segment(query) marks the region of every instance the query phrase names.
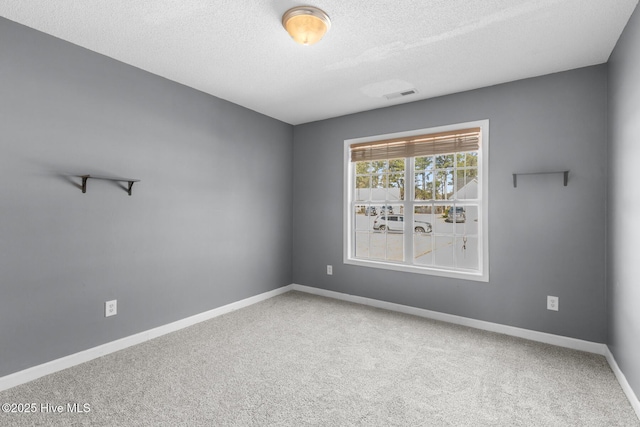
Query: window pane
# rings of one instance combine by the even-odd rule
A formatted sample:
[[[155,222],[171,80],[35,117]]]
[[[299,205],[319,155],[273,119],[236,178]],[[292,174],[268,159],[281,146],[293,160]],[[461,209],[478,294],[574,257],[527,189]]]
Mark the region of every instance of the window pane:
[[[421,265],[429,266],[433,265],[433,238],[431,234],[418,233],[414,237],[414,263]]]
[[[465,161],[465,166],[470,167],[476,167],[477,169],[478,163],[478,152],[474,151],[475,152],[468,152],[464,154],[466,154]]]
[[[373,222],[377,214],[377,210],[375,206],[370,204],[360,204],[355,205],[353,223],[355,229],[354,256],[358,258],[367,259],[371,258],[371,251],[370,251]]]
[[[388,178],[386,174],[376,175],[372,176],[372,183],[371,200],[385,201],[387,197],[387,180]]]
[[[372,229],[373,219],[377,214],[377,208],[373,205],[355,205],[355,214],[354,223],[356,231],[369,231]]]
[[[355,171],[356,175],[358,175],[367,174],[372,172],[371,166],[371,162],[361,161],[355,163]]]
[[[464,169],[458,170],[456,176],[456,189],[457,191],[456,198],[460,200],[467,199],[477,199],[478,195],[477,169],[472,168],[470,169]]]
[[[387,200],[404,200],[404,193],[405,195],[404,186],[404,174],[391,174],[389,177],[389,184],[388,195]]]
[[[453,246],[453,236],[435,236],[434,255],[434,265],[440,267],[454,267]]]
[[[435,214],[435,209],[433,205],[429,204],[425,204],[427,205],[416,205],[414,208],[414,214],[417,215],[425,215],[424,220],[425,219],[430,220],[432,219],[431,215]],[[428,218],[426,215],[429,215]]]
[[[356,188],[360,189],[367,188],[371,188],[371,177],[366,175],[364,176],[357,176],[356,179]]]
[[[388,211],[388,213],[391,213],[398,214],[402,217],[404,213],[404,206],[402,205],[397,204],[394,204],[390,205],[386,205],[386,209],[383,205],[383,212]],[[400,221],[403,221],[403,218],[400,218]]]
[[[404,232],[404,216],[401,214],[395,213],[392,206],[387,209],[383,209],[380,215],[376,217],[373,223],[373,230],[381,232],[402,233]]]
[[[434,165],[434,157],[432,156],[428,156],[424,157],[416,157],[414,162],[415,166],[415,171],[419,171],[432,170]]]
[[[386,231],[378,231],[371,234],[370,239],[369,252],[372,259],[395,261],[403,261],[404,256],[403,245],[403,233],[399,232],[390,232]]]
[[[370,234],[368,231],[364,232],[360,231],[355,231],[355,241],[354,256],[357,258],[367,259],[370,258],[370,253],[369,249],[370,245]]]
[[[440,155],[435,157],[435,162],[436,168],[441,169],[450,168],[454,166],[454,154],[449,154],[447,155]]]
[[[421,265],[433,265],[433,239],[432,235],[433,227],[433,207],[430,205],[416,205],[414,209],[414,263]]]
[[[460,235],[473,235],[477,236],[478,232],[478,207],[475,205],[461,206],[459,205],[455,207],[456,213],[454,216],[452,211],[450,211],[450,217],[447,218],[447,221],[453,223],[455,227],[455,234]]]
[[[465,208],[466,212],[466,219],[467,233],[469,234],[478,235],[479,229],[479,205],[470,205]]]
[[[429,200],[433,199],[433,172],[417,172],[415,176],[415,200]]]
[[[430,205],[418,205],[414,207],[414,225],[413,223],[414,232],[419,233],[431,233],[433,230],[433,207]]]
[[[389,161],[389,171],[392,172],[399,172],[403,174],[405,169],[405,159],[394,159]]]
[[[397,234],[391,233],[387,233],[387,260],[394,261],[400,261],[400,262],[404,260],[404,235],[401,233]]]
[[[379,207],[379,214],[374,220],[372,226],[373,232],[372,239],[371,252],[377,259],[399,261],[404,261],[404,232],[405,228],[404,221],[404,217],[401,205],[383,205]]]
[[[371,194],[371,176],[356,176],[356,183],[355,200],[357,201],[370,200]]]
[[[446,200],[451,199],[453,195],[454,175],[452,170],[445,170],[443,171],[438,171],[436,174],[436,183],[435,181],[436,197],[434,197],[438,200]]]
[[[434,175],[433,171],[434,163],[434,156],[425,156],[423,157],[416,157],[414,163],[415,178],[414,187],[414,194],[415,200],[430,200],[434,198]]]
[[[456,267],[473,270],[479,270],[478,243],[478,238],[473,236],[466,236],[464,237],[457,237],[455,247]]]
[[[401,262],[404,260],[404,233],[405,227],[404,223],[403,206],[396,204],[356,204],[353,209],[353,226],[355,230],[354,236],[355,240],[354,245],[355,258],[372,259]]]
[[[374,173],[384,173],[388,168],[388,162],[385,160],[380,160],[378,161],[372,161],[371,164],[371,172]]]
[[[369,248],[370,258],[375,259],[382,260],[386,260],[386,240],[387,234],[379,232],[370,235],[370,244]]]
[[[459,205],[449,205],[447,210],[445,220],[444,218],[445,223],[450,224],[450,231],[446,231],[459,235],[466,234],[467,230],[466,223],[466,207]]]
[[[453,234],[453,228],[452,224],[447,221],[449,209],[453,206],[451,205],[438,205],[434,207],[434,214],[433,229],[434,233],[443,234]]]

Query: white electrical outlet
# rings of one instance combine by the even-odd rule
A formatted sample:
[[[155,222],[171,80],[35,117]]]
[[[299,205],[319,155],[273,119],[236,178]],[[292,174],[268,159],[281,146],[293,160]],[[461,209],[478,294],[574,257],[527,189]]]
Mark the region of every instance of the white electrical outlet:
[[[559,309],[559,297],[555,296],[547,296],[547,309],[549,310],[558,311]]]
[[[105,301],[105,317],[108,317],[113,316],[117,314],[117,300],[113,300],[109,301]]]
[[[333,274],[333,270],[332,265],[327,265],[327,275],[331,275]]]

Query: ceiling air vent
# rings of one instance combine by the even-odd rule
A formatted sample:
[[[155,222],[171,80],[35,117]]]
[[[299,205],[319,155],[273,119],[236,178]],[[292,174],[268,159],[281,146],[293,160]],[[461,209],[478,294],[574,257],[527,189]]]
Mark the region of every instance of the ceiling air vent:
[[[409,89],[404,91],[383,95],[389,100],[407,96],[413,95],[419,92],[415,89]]]

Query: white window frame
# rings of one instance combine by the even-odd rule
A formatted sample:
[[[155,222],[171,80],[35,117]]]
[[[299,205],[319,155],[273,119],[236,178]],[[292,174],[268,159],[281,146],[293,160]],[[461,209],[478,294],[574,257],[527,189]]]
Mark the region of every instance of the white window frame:
[[[485,282],[489,282],[488,207],[488,181],[489,125],[489,119],[409,131],[344,140],[344,182],[343,233],[344,238],[343,253],[343,260],[345,264],[430,275]],[[452,131],[474,127],[480,127],[480,146],[478,152],[478,175],[480,182],[478,189],[479,217],[478,238],[479,272],[472,272],[413,264],[411,263],[354,258],[354,239],[352,207],[351,207],[354,190],[355,163],[351,161],[350,152],[350,145],[355,144],[381,140]],[[405,203],[414,203],[409,197],[413,192],[414,183],[405,186]],[[413,240],[408,238],[405,240],[411,240],[411,244],[406,243],[404,247],[410,251],[405,253],[405,259],[413,260]],[[409,164],[405,167],[408,171]],[[414,233],[406,233],[412,236]]]

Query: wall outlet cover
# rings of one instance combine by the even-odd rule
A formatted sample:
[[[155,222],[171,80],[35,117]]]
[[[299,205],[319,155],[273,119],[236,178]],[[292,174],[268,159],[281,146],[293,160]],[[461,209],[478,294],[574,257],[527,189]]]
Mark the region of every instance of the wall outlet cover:
[[[333,270],[332,265],[327,265],[327,275],[331,275],[333,274]]]
[[[559,311],[559,297],[555,296],[547,296],[547,309],[550,310],[555,311]]]
[[[105,317],[108,317],[113,316],[117,314],[117,300],[113,300],[109,301],[105,301]]]

